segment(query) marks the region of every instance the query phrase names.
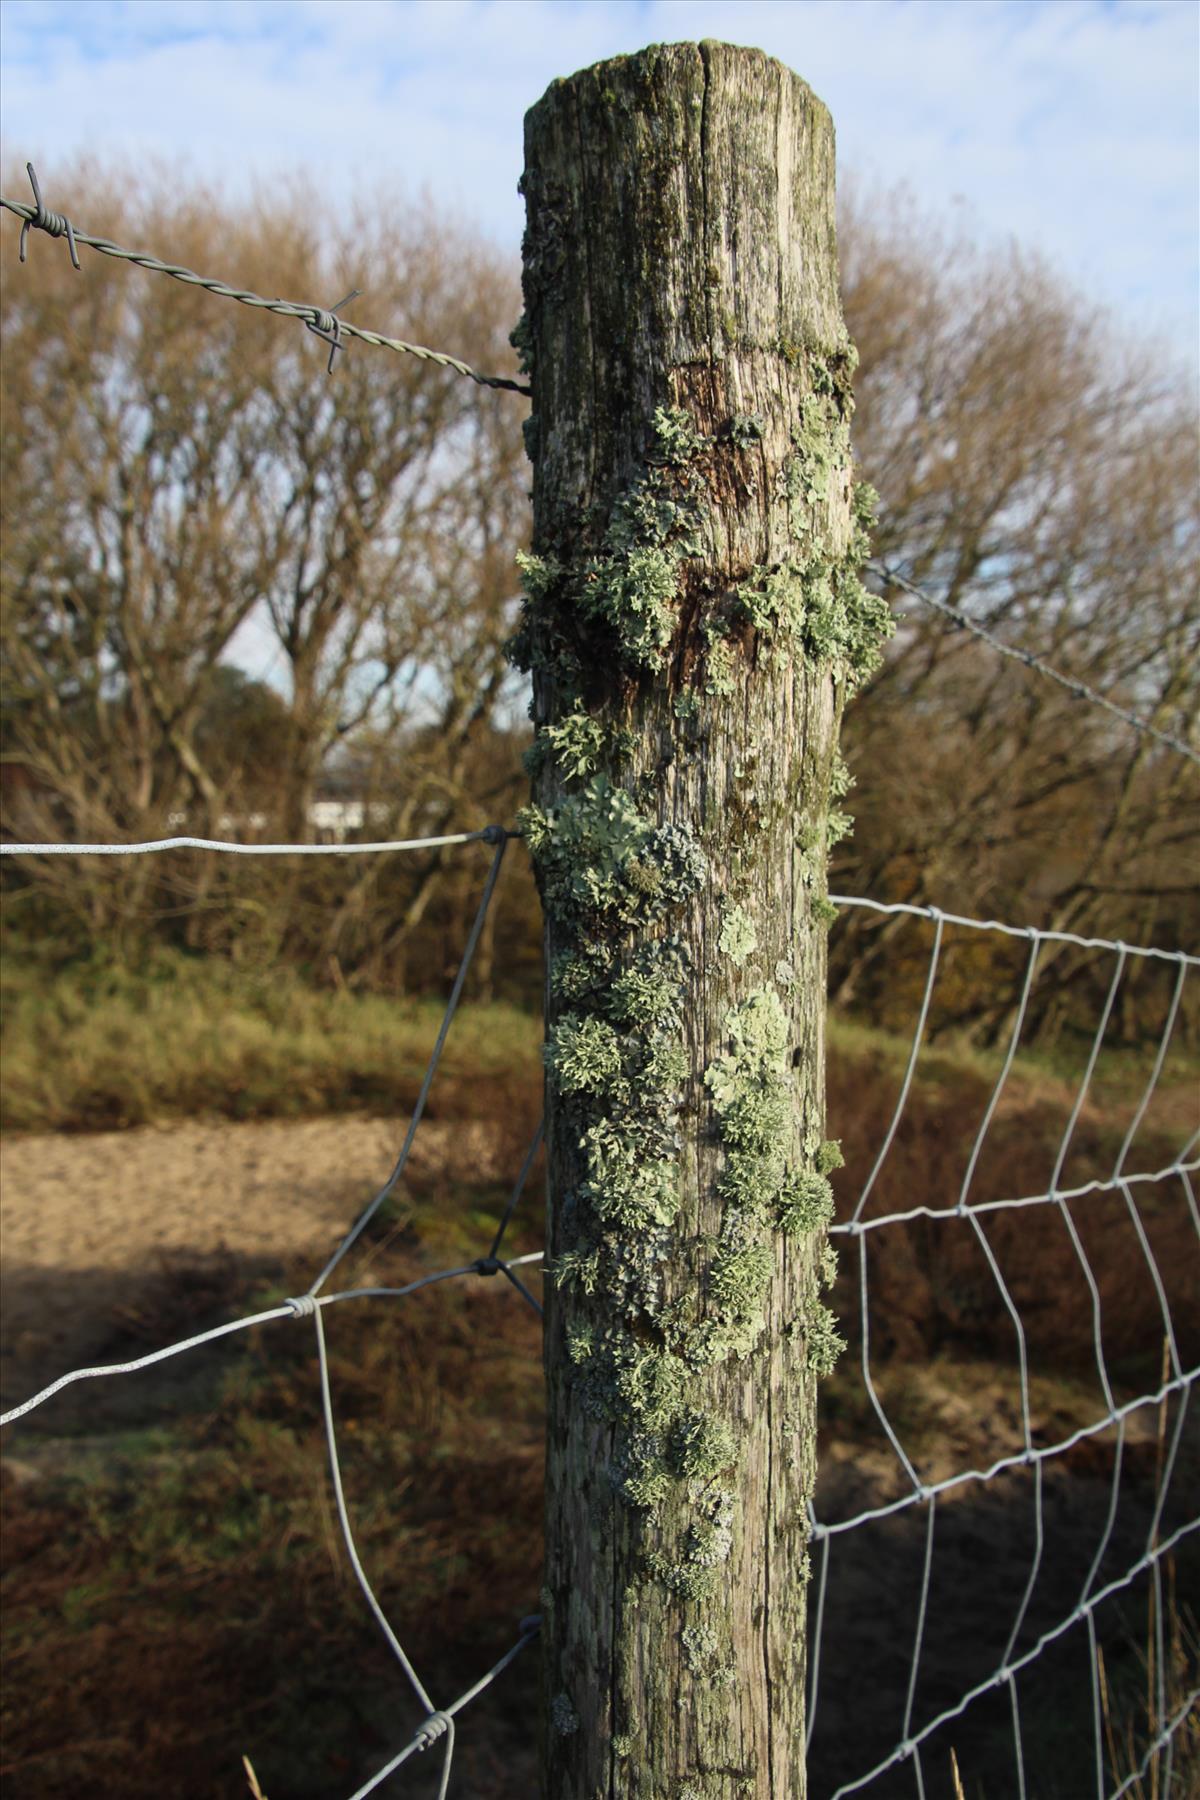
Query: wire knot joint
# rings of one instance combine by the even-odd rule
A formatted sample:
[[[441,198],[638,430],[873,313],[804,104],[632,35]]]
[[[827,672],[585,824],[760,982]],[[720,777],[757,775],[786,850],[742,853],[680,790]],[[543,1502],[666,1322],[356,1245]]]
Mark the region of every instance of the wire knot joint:
[[[435,1711],[423,1722],[415,1735],[415,1741],[419,1750],[423,1752],[428,1749],[451,1730],[452,1722],[451,1716],[442,1711]]]
[[[315,1296],[311,1293],[296,1297],[289,1297],[285,1302],[292,1310],[295,1317],[310,1317],[315,1315],[317,1310],[317,1301]]]

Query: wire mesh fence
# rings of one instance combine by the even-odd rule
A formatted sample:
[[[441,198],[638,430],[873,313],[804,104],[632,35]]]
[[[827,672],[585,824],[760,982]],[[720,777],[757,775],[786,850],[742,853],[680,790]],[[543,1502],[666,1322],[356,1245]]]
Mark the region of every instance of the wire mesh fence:
[[[1157,1728],[1142,1747],[1141,1768],[1161,1757],[1169,1790],[1176,1735],[1200,1699],[1196,1686],[1168,1705],[1165,1670],[1163,1568],[1200,1531],[1200,1516],[1186,1514],[1195,1490],[1177,1480],[1196,1365],[1194,1316],[1176,1326],[1180,1297],[1197,1286],[1200,1221],[1192,1178],[1199,1167],[1195,1132],[1162,1167],[1130,1166],[1167,1063],[1188,977],[1199,957],[836,895],[839,908],[910,917],[933,927],[927,973],[896,1103],[855,1203],[830,1229],[836,1242],[857,1253],[857,1330],[862,1386],[888,1451],[869,1476],[872,1503],[848,1507],[844,1464],[820,1485],[808,1519],[814,1574],[811,1615],[809,1744],[817,1793],[889,1792],[898,1771],[909,1769],[919,1795],[927,1792],[926,1762],[957,1721],[1003,1697],[1011,1720],[1013,1791],[1036,1794],[1027,1766],[1020,1688],[1074,1631],[1085,1640],[1096,1794],[1115,1798],[1137,1784],[1137,1770],[1121,1774],[1103,1698],[1097,1614],[1148,1577],[1157,1637]],[[1006,1410],[1014,1441],[1006,1453],[924,1474],[924,1463],[946,1464],[949,1444],[909,1448],[880,1367],[872,1275],[890,1236],[933,1230],[976,1245],[992,1287],[990,1311],[1009,1322],[1016,1370],[1016,1403]],[[540,1146],[539,1125],[491,1243],[473,1261],[430,1273],[404,1286],[322,1291],[364,1230],[401,1183],[499,876],[510,833],[497,827],[457,838],[495,846],[479,905],[396,1164],[305,1292],[272,1309],[228,1322],[131,1361],[68,1371],[0,1418],[10,1426],[75,1382],[135,1372],[208,1342],[278,1320],[312,1318],[330,1480],[348,1560],[370,1611],[425,1714],[418,1728],[354,1795],[370,1793],[415,1754],[442,1745],[440,1796],[448,1793],[458,1716],[538,1634],[538,1615],[524,1617],[510,1652],[452,1701],[439,1707],[407,1655],[364,1570],[343,1489],[322,1316],[329,1305],[371,1298],[399,1299],[444,1281],[502,1275],[525,1305],[541,1310],[518,1271],[541,1253],[505,1258],[504,1240]],[[1030,946],[1020,998],[977,1131],[961,1148],[961,1181],[955,1205],[880,1206],[891,1154],[904,1126],[951,929],[1022,937]],[[1042,1191],[979,1196],[974,1192],[1021,1048],[1021,1034],[1045,946],[1068,943],[1112,961],[1108,994]],[[1062,1228],[1084,1288],[1097,1403],[1083,1423],[1045,1442],[1034,1397],[1033,1348],[1022,1309],[1041,1304],[1004,1228],[1036,1214]],[[1151,1066],[1109,1171],[1067,1180],[1073,1142],[1085,1113],[1122,978],[1138,962],[1167,967],[1170,994]],[[1104,1301],[1136,1268],[1150,1282],[1165,1355],[1160,1381],[1132,1394],[1110,1371]],[[864,1662],[855,1626],[879,1616],[882,1594],[897,1585],[876,1692],[904,1691],[894,1743],[881,1744],[884,1706],[846,1730],[839,1665]],[[1048,1618],[1063,1590],[1059,1469],[1069,1490],[1081,1448],[1107,1459],[1105,1503],[1089,1522],[1086,1565],[1072,1602]],[[1013,1591],[1008,1609],[961,1592],[964,1546],[1005,1520],[990,1582]],[[1086,1207],[1117,1201],[1127,1241],[1090,1243]],[[1141,1455],[1147,1413],[1157,1418],[1157,1459],[1150,1493],[1128,1473]],[[959,1648],[960,1688],[948,1694],[946,1644],[935,1647],[937,1610]],[[1018,1576],[1011,1515],[1024,1508],[1031,1541]],[[943,1554],[961,1586],[951,1602],[938,1569]],[[129,847],[21,846],[90,855]],[[897,1575],[897,1555],[917,1562],[916,1587]],[[909,1646],[903,1682],[894,1667],[901,1642]],[[1063,1265],[1046,1258],[1046,1273],[1061,1282]],[[289,846],[218,846],[281,853]]]
[[[1197,956],[855,897],[833,896],[836,906],[895,917],[933,928],[916,1026],[890,1118],[853,1204],[830,1228],[855,1267],[853,1285],[842,1290],[846,1330],[857,1339],[864,1417],[881,1441],[876,1455],[826,1459],[808,1518],[812,1565],[808,1735],[813,1794],[946,1792],[947,1751],[1007,1770],[995,1792],[1094,1794],[1118,1800],[1152,1772],[1157,1793],[1169,1794],[1200,1696],[1193,1675],[1180,1679],[1168,1668],[1168,1575],[1178,1559],[1194,1555],[1198,1515],[1194,1421],[1188,1412],[1198,1369],[1195,1294],[1200,1291],[1200,1212],[1192,1178],[1200,1167],[1194,1130],[1164,1163],[1136,1167]],[[10,1427],[74,1383],[138,1371],[197,1346],[284,1319],[310,1318],[332,1489],[345,1551],[363,1598],[424,1716],[352,1799],[378,1789],[413,1756],[440,1748],[439,1800],[445,1800],[454,1767],[456,1720],[535,1638],[540,1618],[532,1612],[519,1622],[511,1649],[455,1698],[439,1706],[400,1642],[404,1623],[388,1617],[363,1569],[343,1485],[323,1323],[324,1309],[364,1298],[401,1299],[442,1282],[501,1276],[523,1305],[541,1311],[520,1271],[541,1253],[506,1258],[503,1245],[539,1150],[539,1127],[494,1236],[475,1259],[398,1286],[325,1291],[328,1282],[402,1180],[511,838],[501,827],[396,843],[250,844],[184,836],[139,843],[5,843],[7,856],[142,855],[201,849],[218,855],[372,854],[487,844],[494,850],[478,908],[395,1166],[304,1293],[129,1361],[67,1371],[0,1417]],[[897,1145],[902,1141],[952,931],[1026,940],[1029,958],[975,1131],[953,1153],[962,1152],[954,1204],[932,1204],[907,1190],[902,1204],[888,1204]],[[1057,1135],[1047,1179],[1025,1191],[1008,1191],[1005,1160],[992,1155],[1047,946],[1069,945],[1113,967],[1076,1092]],[[928,1289],[969,1289],[969,1309],[1008,1332],[1008,1396],[958,1394],[955,1431],[916,1424],[896,1368],[906,1360],[887,1313],[901,1277],[923,1260]],[[1120,987],[1133,967],[1165,965],[1170,983],[1154,1058],[1114,1158],[1104,1170],[1077,1154]],[[128,251],[48,211],[31,167],[35,203],[0,201],[30,229],[66,238],[77,267],[77,244],[205,289],[216,296],[293,317],[330,344],[329,371],[346,339],[427,358],[490,386],[529,391],[510,379],[482,376],[458,359],[354,327],[324,308],[264,298],[139,252]],[[1103,1621],[1141,1586],[1150,1593],[1150,1704],[1134,1753],[1120,1736],[1103,1650]],[[1090,1361],[1087,1414],[1056,1430],[1039,1388],[1034,1355],[1076,1324]],[[1088,703],[1194,762],[1191,746],[1016,647],[1007,645],[888,568],[881,577]],[[1046,1777],[1045,1684],[1053,1679],[1074,1775]],[[1116,1329],[1127,1289],[1142,1283],[1138,1357]],[[1145,1352],[1163,1355],[1156,1379],[1145,1379]],[[1058,1307],[1058,1336],[1045,1331],[1047,1307]]]
[[[1136,1167],[1136,1144],[1155,1102],[1195,957],[1027,929],[1029,952],[1016,1010],[974,1133],[947,1147],[947,1163],[957,1172],[957,1199],[892,1208],[879,1200],[890,1157],[904,1126],[951,921],[936,909],[906,909],[933,926],[924,993],[894,1109],[857,1199],[830,1228],[854,1265],[861,1395],[875,1425],[880,1452],[856,1479],[843,1466],[821,1487],[810,1513],[814,1582],[811,1620],[809,1755],[821,1774],[816,1790],[836,1797],[856,1793],[949,1791],[941,1787],[955,1745],[965,1773],[964,1745],[986,1759],[998,1792],[1096,1794],[1100,1800],[1130,1791],[1157,1757],[1163,1792],[1171,1792],[1175,1738],[1200,1699],[1194,1655],[1167,1695],[1163,1566],[1195,1549],[1196,1437],[1188,1409],[1198,1372],[1195,1294],[1200,1291],[1200,1215],[1193,1180],[1200,1132],[1184,1133],[1176,1152],[1160,1167]],[[1058,1129],[1048,1180],[1040,1192],[1014,1192],[1004,1184],[1011,1140],[988,1162],[1046,944],[1063,941],[1112,964],[1107,993],[1071,1102]],[[920,1241],[938,1284],[970,1290],[970,1308],[1004,1327],[1011,1373],[943,1408],[940,1438],[916,1421],[887,1340],[887,1298],[896,1292],[888,1270]],[[1110,1104],[1092,1092],[1123,977],[1138,961],[1166,964],[1164,1020],[1145,1080],[1111,1161],[1093,1174],[1103,1136],[1096,1131],[1096,1109]],[[1153,1726],[1136,1768],[1124,1768],[1102,1687],[1097,1617],[1149,1580],[1154,1636]],[[1078,1715],[1070,1690],[1059,1691],[1057,1730],[1075,1773],[1065,1778],[1047,1767],[1044,1702],[1036,1712],[1035,1754],[1021,1724],[1054,1656],[1087,1699],[1090,1722]],[[1046,1417],[1045,1376],[1058,1363],[1065,1319],[1092,1363],[1079,1376],[1083,1417],[1074,1429],[1055,1433]],[[842,1676],[891,1696],[896,1710],[855,1706],[851,1732]],[[1012,1732],[1008,1767],[997,1774],[998,1704]],[[1157,1380],[1144,1379],[1145,1357],[1161,1341],[1162,1366]],[[955,919],[966,932],[1010,933],[999,924]],[[964,1430],[952,1413],[970,1404],[983,1414]],[[910,1355],[904,1376],[919,1379],[931,1358]],[[993,1372],[1000,1368],[1000,1336],[988,1327]],[[878,1303],[872,1287],[881,1269],[890,1292]],[[1079,1147],[1080,1122],[1090,1113],[1090,1143]],[[836,1619],[837,1657],[822,1655]],[[841,898],[884,915],[901,909]],[[880,1645],[873,1620],[882,1614],[890,1623]],[[1045,1329],[1048,1308],[1060,1315],[1056,1330]]]

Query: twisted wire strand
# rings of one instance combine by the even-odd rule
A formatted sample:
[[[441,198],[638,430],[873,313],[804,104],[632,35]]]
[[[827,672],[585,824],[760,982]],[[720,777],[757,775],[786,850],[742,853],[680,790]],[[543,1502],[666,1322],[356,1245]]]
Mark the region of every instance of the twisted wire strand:
[[[26,166],[34,187],[36,205],[0,195],[0,205],[22,220],[20,260],[25,261],[26,240],[30,229],[43,231],[52,236],[68,235],[75,267],[80,268],[75,244],[84,244],[103,255],[125,261],[150,272],[160,274],[246,306],[302,321],[311,331],[332,343],[328,373],[332,372],[333,356],[349,337],[367,345],[409,355],[453,371],[484,387],[529,395],[531,387],[514,379],[483,374],[461,359],[399,338],[390,337],[336,318],[333,310],[312,304],[265,298],[251,291],[161,260],[149,253],[129,249],[70,225],[63,215],[50,212],[43,205],[32,164]]]
[[[947,603],[910,581],[889,565],[878,559],[870,559],[865,566],[886,583],[901,590],[938,613],[957,628],[968,632],[987,643],[997,652],[1054,682],[1075,698],[1100,707],[1135,732],[1157,741],[1200,767],[1200,753],[1177,736],[1163,731],[1076,678],[1064,674],[1032,652],[1006,643],[995,634]]]

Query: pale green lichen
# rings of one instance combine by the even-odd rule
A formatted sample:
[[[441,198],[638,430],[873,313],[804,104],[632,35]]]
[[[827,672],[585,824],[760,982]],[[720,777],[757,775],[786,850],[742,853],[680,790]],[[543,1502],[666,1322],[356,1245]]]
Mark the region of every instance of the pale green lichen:
[[[658,407],[653,415],[654,443],[652,454],[655,458],[669,464],[684,464],[699,454],[709,441],[704,433],[698,431],[690,417],[683,409]]]
[[[714,698],[727,698],[733,694],[735,687],[733,671],[733,658],[727,644],[719,638],[710,641],[706,661],[705,693]]]
[[[709,1624],[684,1626],[680,1634],[685,1664],[689,1671],[701,1680],[718,1689],[727,1689],[736,1683],[736,1668],[729,1641],[719,1636]]]
[[[845,1347],[845,1341],[838,1331],[835,1315],[820,1302],[814,1302],[806,1322],[805,1332],[807,1351],[808,1368],[820,1377],[830,1374]]]
[[[633,678],[657,666],[675,631],[681,562],[702,553],[703,517],[695,485],[677,472],[709,444],[682,409],[660,408],[655,412],[644,471],[614,500],[597,543],[568,566],[553,555],[518,555],[524,594],[521,622],[505,648],[511,661],[522,670],[540,669],[552,676],[560,691],[577,699],[585,687],[585,668],[578,639],[579,622],[593,622],[601,627],[601,645],[613,645],[619,667]]]
[[[580,780],[598,769],[607,746],[607,732],[599,719],[583,711],[577,711],[566,716],[556,724],[539,729],[533,745],[524,755],[525,766],[531,775],[537,774],[549,758],[553,759],[564,781]]]
[[[538,870],[547,911],[575,929],[589,924],[619,928],[655,920],[690,897],[699,888],[707,868],[702,850],[685,828],[670,824],[656,827],[639,812],[633,798],[603,775],[596,775],[581,794],[568,797],[557,809],[524,808],[517,817]]]
[[[730,1015],[727,1030],[733,1049],[713,1062],[705,1074],[705,1083],[712,1095],[720,1133],[725,1142],[746,1151],[769,1152],[786,1129],[790,1098],[786,1075],[786,1054],[790,1027],[774,987],[757,990]]]
[[[727,432],[729,440],[736,448],[745,449],[762,440],[766,426],[765,418],[761,413],[749,414],[734,414],[728,423]]]
[[[620,1760],[628,1759],[633,1753],[636,1746],[636,1735],[629,1733],[623,1733],[612,1737],[612,1748],[614,1756]]]
[[[832,1188],[826,1176],[816,1172],[792,1172],[785,1180],[776,1201],[780,1229],[788,1236],[806,1235],[819,1230],[828,1224],[833,1215],[834,1205]]]
[[[621,1085],[623,1070],[620,1038],[608,1023],[593,1016],[563,1015],[558,1021],[551,1040],[545,1047],[544,1059],[554,1085],[562,1094],[587,1093],[610,1095]]]
[[[709,1295],[721,1315],[748,1324],[758,1317],[762,1300],[774,1271],[774,1253],[766,1242],[740,1245],[727,1245],[719,1250],[710,1266],[709,1279]]]
[[[819,1174],[828,1174],[837,1169],[844,1166],[845,1160],[840,1140],[823,1140],[815,1152],[816,1167]]]
[[[722,922],[718,938],[718,949],[730,958],[739,968],[757,947],[758,937],[754,922],[744,909],[735,904],[726,904],[723,910]]]
[[[737,1459],[737,1451],[731,1429],[722,1421],[692,1410],[676,1420],[671,1437],[671,1458],[679,1475],[695,1478],[706,1478],[733,1467]]]

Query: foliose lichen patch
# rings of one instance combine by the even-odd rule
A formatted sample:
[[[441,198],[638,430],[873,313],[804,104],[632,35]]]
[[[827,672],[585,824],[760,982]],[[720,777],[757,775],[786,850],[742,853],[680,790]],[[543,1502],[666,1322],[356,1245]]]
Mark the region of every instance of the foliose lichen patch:
[[[693,650],[672,663],[673,715],[688,742],[702,746],[707,719],[738,691],[747,657],[819,663],[847,688],[871,672],[890,626],[885,607],[858,582],[873,497],[858,488],[849,542],[835,542],[829,523],[849,462],[847,372],[835,357],[824,364],[803,350],[811,385],[771,492],[772,515],[787,541],[783,555],[751,567],[717,596],[689,583],[688,562],[705,554],[709,484],[732,457],[753,492],[767,428],[760,415],[737,415],[710,438],[678,407],[655,411],[643,466],[603,515],[563,549],[520,557],[524,600],[509,655],[550,702],[527,761],[547,800],[520,815],[556,950],[549,972],[553,1022],[543,1055],[572,1178],[559,1196],[553,1281],[589,1301],[573,1311],[566,1345],[580,1406],[614,1427],[608,1477],[616,1499],[646,1521],[644,1572],[686,1602],[711,1594],[734,1545],[738,1451],[732,1432],[701,1404],[713,1368],[753,1354],[762,1341],[780,1241],[822,1234],[831,1216],[836,1145],[797,1140],[790,1016],[796,969],[776,953],[762,970],[759,935],[742,886],[770,832],[787,825],[811,920],[833,914],[822,887],[827,844],[850,827],[835,806],[849,780],[837,765],[797,820],[792,794],[770,809],[752,792],[765,742],[746,746],[735,774],[748,789],[739,817],[704,829],[730,879],[716,946],[741,996],[722,1022],[723,1047],[702,1078],[720,1158],[716,1236],[681,1245],[681,1113],[691,1065],[683,1031],[685,985],[692,977],[683,918],[710,875],[699,832],[655,817],[654,768],[639,769],[625,701],[679,649],[683,600],[689,600]],[[832,1316],[812,1293],[788,1331],[811,1371],[827,1371],[841,1346]],[[715,1636],[683,1640],[688,1667],[716,1683],[729,1658]],[[824,1250],[820,1276],[832,1281],[833,1251]],[[687,1266],[694,1286],[680,1295],[678,1271]],[[674,1272],[670,1299],[662,1276],[669,1258]]]

